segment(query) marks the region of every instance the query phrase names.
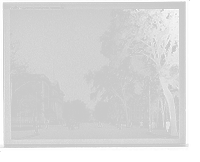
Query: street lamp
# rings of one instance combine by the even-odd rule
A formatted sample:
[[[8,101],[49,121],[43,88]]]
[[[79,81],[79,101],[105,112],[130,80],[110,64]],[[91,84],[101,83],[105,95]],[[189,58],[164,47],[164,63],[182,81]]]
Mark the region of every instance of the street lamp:
[[[36,113],[35,124],[36,122],[35,127],[35,133],[38,133],[38,125],[37,121],[38,121],[38,115],[39,116],[39,123],[39,127],[41,127],[40,120],[40,111],[39,110],[41,109],[38,110],[38,99],[37,101],[38,97],[38,84],[37,86],[38,78],[40,82],[41,81],[41,77],[36,74],[33,76],[37,77],[35,78],[35,82],[36,86],[35,84],[36,88],[35,87],[36,92],[35,90],[36,96],[36,106],[35,104],[36,109]],[[40,88],[39,93],[41,89],[41,88],[40,86],[39,90]],[[41,82],[40,85],[41,87]],[[39,115],[38,114],[39,111],[39,114]]]
[[[148,88],[149,86],[149,128],[148,132],[152,132],[151,127],[151,117],[150,108],[151,104],[150,97],[151,99],[150,94],[150,83],[151,81],[149,76],[146,76],[145,79],[145,87],[146,85],[146,79],[149,84]]]

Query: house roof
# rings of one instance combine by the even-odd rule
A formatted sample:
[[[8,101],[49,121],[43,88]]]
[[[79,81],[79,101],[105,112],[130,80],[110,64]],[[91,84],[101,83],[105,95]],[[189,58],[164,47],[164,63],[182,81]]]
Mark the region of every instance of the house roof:
[[[64,96],[64,94],[61,90],[58,82],[56,81],[52,83],[49,79],[49,78],[45,76],[47,75],[41,74],[36,74],[22,73],[24,74],[14,75],[16,74],[11,74],[11,78],[16,77],[30,77],[30,80],[35,80],[37,78],[38,80],[42,80],[46,82],[51,86],[49,87],[55,88],[59,93],[60,94]]]
[[[61,90],[58,82],[56,81],[52,83],[51,82],[50,86],[56,89],[60,94],[64,96],[64,94]]]

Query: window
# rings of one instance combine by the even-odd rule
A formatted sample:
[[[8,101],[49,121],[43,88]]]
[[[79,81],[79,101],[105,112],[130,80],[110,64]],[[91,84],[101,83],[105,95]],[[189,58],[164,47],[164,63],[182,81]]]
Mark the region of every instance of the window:
[[[45,109],[48,109],[48,98],[46,96],[44,99],[44,105]]]
[[[47,85],[44,85],[44,92],[45,96],[49,96],[48,95],[49,90]]]

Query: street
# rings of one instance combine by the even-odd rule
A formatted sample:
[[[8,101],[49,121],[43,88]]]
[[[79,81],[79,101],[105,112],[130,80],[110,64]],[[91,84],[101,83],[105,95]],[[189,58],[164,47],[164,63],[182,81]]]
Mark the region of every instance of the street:
[[[85,124],[81,124],[79,128],[73,130],[69,130],[67,127],[63,126],[56,125],[54,126],[52,125],[47,128],[40,128],[37,135],[36,133],[35,135],[34,129],[24,130],[18,130],[12,131],[12,139],[132,139],[157,138],[170,138],[170,136],[163,130],[159,130],[153,131],[150,133],[147,128],[142,128],[134,126],[130,127],[132,128],[127,128],[125,127],[121,129],[118,129],[118,128],[111,125],[105,124],[104,123],[102,128],[97,127],[97,124],[93,123],[83,123]]]

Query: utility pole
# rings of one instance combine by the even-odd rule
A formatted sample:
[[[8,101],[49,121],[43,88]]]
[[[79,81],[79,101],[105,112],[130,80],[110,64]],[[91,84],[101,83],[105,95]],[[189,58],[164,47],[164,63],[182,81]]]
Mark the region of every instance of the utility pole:
[[[150,133],[152,128],[151,114],[151,103],[150,90],[150,76],[149,78],[149,93],[148,94],[149,98],[148,102],[149,100],[149,127]]]
[[[151,103],[151,82],[150,84],[151,80],[149,76],[146,76],[145,78],[145,82],[146,81],[146,79],[149,84],[148,86],[149,90],[148,88],[149,94],[149,128],[148,132],[152,132],[151,127],[151,115],[150,111]],[[146,84],[146,82],[144,83]],[[146,86],[147,85],[145,85],[145,86]]]
[[[38,129],[37,120],[37,113],[38,109],[37,102],[37,75],[36,77],[36,93],[35,91],[36,95],[36,110],[35,123],[35,133],[38,133]]]

